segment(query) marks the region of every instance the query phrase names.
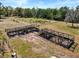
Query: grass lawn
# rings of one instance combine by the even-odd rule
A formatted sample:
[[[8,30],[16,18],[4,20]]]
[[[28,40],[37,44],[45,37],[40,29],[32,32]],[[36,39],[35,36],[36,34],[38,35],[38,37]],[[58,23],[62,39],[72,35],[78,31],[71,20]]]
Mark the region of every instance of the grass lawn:
[[[41,24],[40,28],[46,28],[56,30],[62,32],[68,33],[72,35],[79,35],[79,28],[74,28],[68,26],[72,24],[69,24],[69,25],[64,22],[58,21],[51,20],[53,21],[50,20],[50,21],[46,19],[42,19],[38,18],[40,19],[34,18],[21,18],[17,20],[19,20],[19,21],[27,23],[40,23]]]
[[[34,53],[32,50],[32,44],[31,44],[26,41],[25,43],[23,40],[19,39],[13,39],[15,40],[10,40],[11,45],[14,47],[17,52],[17,55],[20,57],[24,57],[22,58],[28,57],[26,58],[37,57],[47,57],[47,55],[45,54],[38,53]]]

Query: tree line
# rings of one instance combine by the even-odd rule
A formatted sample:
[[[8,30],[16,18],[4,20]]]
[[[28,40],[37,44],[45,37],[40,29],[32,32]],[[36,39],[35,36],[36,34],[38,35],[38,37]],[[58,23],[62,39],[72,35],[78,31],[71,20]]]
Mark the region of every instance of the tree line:
[[[41,18],[51,19],[52,21],[52,19],[59,20],[63,20],[65,18],[65,14],[66,14],[68,9],[70,8],[67,7],[61,7],[60,9],[56,9],[55,7],[55,9],[47,8],[48,9],[35,8],[29,9],[31,8],[21,8],[19,7],[13,8],[10,6],[6,7],[8,6],[3,7],[5,6],[0,6],[0,15],[3,15],[7,17],[12,16],[24,17],[28,18],[28,17]]]
[[[60,9],[54,8],[49,8],[45,9],[39,8],[31,8],[33,9],[29,8],[23,8],[19,7],[13,8],[10,6],[3,6],[1,3],[0,6],[0,19],[2,15],[6,17],[15,16],[20,17],[31,18],[29,17],[40,18],[45,18],[51,20],[64,21],[74,23],[79,23],[79,7],[78,5],[75,9],[73,8],[71,9],[68,7],[67,6],[59,8]]]

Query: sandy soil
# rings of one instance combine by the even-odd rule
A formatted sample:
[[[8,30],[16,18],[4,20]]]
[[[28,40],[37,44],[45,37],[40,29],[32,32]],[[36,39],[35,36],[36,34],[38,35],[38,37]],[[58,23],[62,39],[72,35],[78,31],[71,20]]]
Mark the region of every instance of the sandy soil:
[[[35,53],[40,53],[47,54],[51,56],[60,57],[58,58],[65,57],[67,58],[68,57],[74,58],[72,57],[79,57],[79,53],[75,52],[71,52],[71,51],[60,46],[55,44],[56,43],[53,43],[45,39],[40,37],[35,34],[31,33],[30,33],[25,36],[23,36],[22,40],[23,38],[26,42],[27,41],[32,44],[32,51]]]

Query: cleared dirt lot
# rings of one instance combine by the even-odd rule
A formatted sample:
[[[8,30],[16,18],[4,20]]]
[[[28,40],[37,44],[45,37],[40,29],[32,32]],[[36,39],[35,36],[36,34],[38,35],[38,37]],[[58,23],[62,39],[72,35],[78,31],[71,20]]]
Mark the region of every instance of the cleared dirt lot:
[[[24,57],[28,56],[26,57],[52,57],[53,56],[61,58],[62,57],[67,57],[65,58],[71,57],[71,58],[75,57],[79,57],[79,53],[75,52],[73,52],[58,45],[56,45],[56,44],[49,41],[36,35],[34,33],[30,33],[25,36],[19,37],[18,36],[19,40],[22,40],[26,43],[25,44],[27,43],[30,44],[31,47],[30,48],[28,53],[24,51],[29,50],[27,49],[23,51],[20,52],[24,52],[26,55],[25,56],[23,55],[20,56]],[[13,45],[15,48],[16,49],[17,49],[17,45],[16,47],[15,44],[18,44],[18,46],[20,42],[18,43],[18,42],[14,44],[14,42]],[[18,39],[15,40],[15,39],[12,41],[11,39],[11,42],[13,42],[18,41]],[[18,52],[21,50],[17,51],[19,50],[16,51]],[[35,54],[35,55],[34,56],[34,54]],[[37,55],[36,56],[36,54],[37,54]],[[41,55],[40,56],[40,54],[41,54]],[[30,55],[32,56],[29,56]]]

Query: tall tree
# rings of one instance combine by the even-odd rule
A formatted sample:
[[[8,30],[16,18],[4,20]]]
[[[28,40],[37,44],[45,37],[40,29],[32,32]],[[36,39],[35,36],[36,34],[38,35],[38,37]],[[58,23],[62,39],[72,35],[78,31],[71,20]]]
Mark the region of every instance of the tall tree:
[[[56,20],[57,20],[58,12],[58,10],[57,9],[53,9],[53,19]]]
[[[72,23],[72,27],[74,27],[75,19],[76,21],[75,15],[75,11],[72,9],[68,11],[65,18],[65,21],[68,22]]]
[[[24,12],[24,17],[32,17],[31,9],[27,8],[27,10],[25,7]]]
[[[79,6],[77,6],[75,12],[76,23],[79,23]]]
[[[0,3],[0,19],[3,17],[1,17],[3,14],[3,6],[1,2]]]
[[[4,8],[3,6],[3,11],[4,15],[8,17],[8,16],[12,16],[13,14],[13,8],[10,6],[5,6]]]
[[[69,11],[69,8],[65,6],[66,7],[61,7],[59,10],[59,14],[61,18],[62,22],[65,18],[65,16],[67,12],[68,9]]]
[[[32,16],[35,18],[37,14],[37,10],[34,8],[32,8]]]
[[[18,7],[16,8],[15,9],[15,16],[22,17],[23,17],[23,9],[19,7]]]

